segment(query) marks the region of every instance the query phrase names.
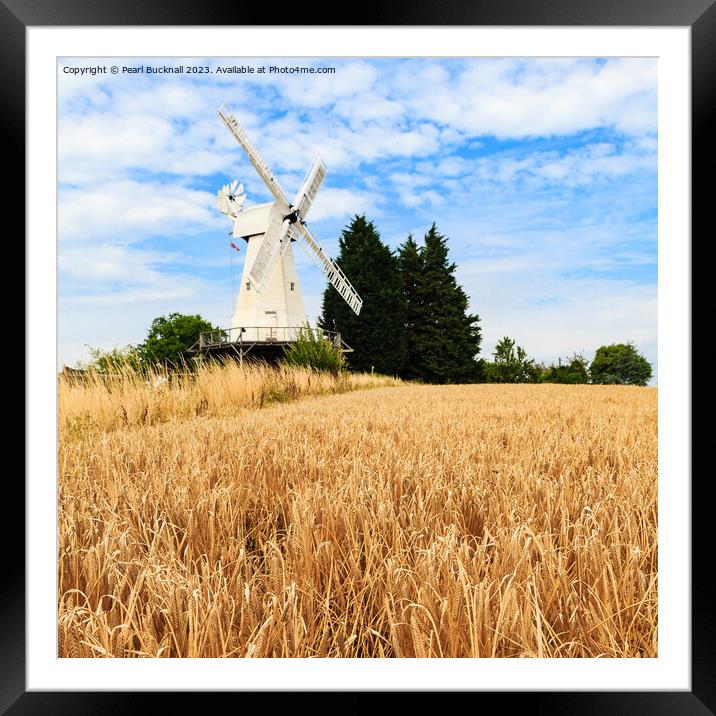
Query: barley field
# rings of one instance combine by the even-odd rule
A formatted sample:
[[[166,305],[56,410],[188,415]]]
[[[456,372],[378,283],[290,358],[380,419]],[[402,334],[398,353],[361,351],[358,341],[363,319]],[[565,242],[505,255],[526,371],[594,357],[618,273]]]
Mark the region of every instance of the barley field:
[[[657,390],[650,387],[515,385],[421,386],[367,376],[334,378],[297,371],[277,374],[238,366],[155,387],[134,376],[118,383],[59,383],[58,653],[65,657],[657,657]]]

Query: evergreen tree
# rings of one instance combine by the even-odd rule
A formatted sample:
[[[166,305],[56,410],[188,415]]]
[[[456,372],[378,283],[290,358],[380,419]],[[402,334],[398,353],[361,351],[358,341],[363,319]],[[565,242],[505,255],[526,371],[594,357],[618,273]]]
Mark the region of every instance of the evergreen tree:
[[[339,239],[339,255],[336,261],[363,300],[360,316],[356,315],[332,285],[328,285],[323,295],[322,312],[319,324],[323,329],[340,332],[344,341],[354,350],[347,354],[349,368],[359,371],[375,371],[382,374],[395,375],[403,371],[405,356],[405,309],[396,257],[382,241],[374,225],[363,216],[356,215]]]
[[[424,265],[422,253],[420,248],[410,234],[407,241],[399,247],[398,260],[398,265],[402,281],[402,287],[405,306],[405,366],[401,377],[408,379],[417,379],[423,377],[418,366],[419,362],[418,358],[419,348],[421,344],[421,332],[425,311],[423,296],[423,269]]]
[[[455,278],[456,265],[448,261],[447,239],[433,225],[424,238],[424,245],[419,251],[410,238],[401,249],[401,266],[405,272],[403,277],[404,293],[408,302],[406,313],[412,323],[408,328],[412,333],[409,353],[406,357],[406,374],[432,383],[459,383],[476,381],[479,376],[479,365],[476,359],[481,344],[481,332],[478,324],[480,316],[467,314],[468,297]]]

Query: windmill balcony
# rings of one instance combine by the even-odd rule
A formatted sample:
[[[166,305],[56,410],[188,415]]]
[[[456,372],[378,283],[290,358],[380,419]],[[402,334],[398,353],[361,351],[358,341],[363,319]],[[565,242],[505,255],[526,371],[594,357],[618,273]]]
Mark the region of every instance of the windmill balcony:
[[[199,349],[232,343],[257,343],[261,342],[274,343],[288,343],[296,340],[302,328],[300,327],[252,326],[254,327],[233,327],[229,329],[222,329],[200,333],[199,340]],[[325,338],[338,347],[341,345],[341,333],[311,328],[311,332],[318,338]]]
[[[222,329],[200,333],[199,337],[191,351],[201,355],[218,354],[232,352],[236,353],[241,359],[250,352],[255,355],[259,354],[266,356],[278,350],[277,356],[282,355],[282,349],[297,339],[301,331],[307,329],[296,326],[287,327],[267,326],[248,326]],[[323,338],[329,341],[337,348],[343,352],[352,352],[351,348],[343,341],[340,333],[311,327],[310,331],[318,338]]]

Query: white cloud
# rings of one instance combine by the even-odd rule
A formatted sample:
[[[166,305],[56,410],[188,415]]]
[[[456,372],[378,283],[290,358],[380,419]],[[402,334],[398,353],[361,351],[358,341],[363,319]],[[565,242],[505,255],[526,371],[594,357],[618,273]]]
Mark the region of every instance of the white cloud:
[[[235,145],[222,127],[215,126],[215,122],[201,121],[186,127],[167,118],[145,114],[118,117],[111,111],[60,120],[58,161],[61,182],[76,185],[95,184],[104,178],[121,176],[133,171],[180,175],[206,175],[227,169],[233,158],[229,148],[234,149]]]
[[[225,223],[215,207],[215,194],[188,188],[178,183],[144,182],[125,179],[99,183],[93,186],[61,188],[58,215],[60,243],[85,242],[91,245],[106,239],[122,243],[132,243],[151,236],[171,237],[180,234],[190,234],[212,227],[219,227]]]
[[[461,70],[450,74],[439,72],[429,63],[417,68],[413,64],[404,66],[395,74],[396,95],[405,102],[411,115],[449,125],[458,131],[476,135],[493,135],[499,138],[519,138],[573,133],[601,126],[612,126],[621,131],[644,133],[656,130],[656,63],[650,59],[613,59],[601,65],[588,60],[543,59],[537,60],[495,59],[464,63]]]
[[[418,162],[414,173],[394,172],[389,178],[402,203],[408,207],[414,207],[421,203],[420,196],[434,196],[433,204],[438,206],[437,195],[449,196],[451,205],[465,203],[479,193],[512,190],[518,187],[529,191],[530,195],[548,188],[561,190],[566,198],[568,190],[600,183],[604,184],[626,176],[637,175],[641,172],[655,173],[657,168],[656,143],[652,137],[644,137],[636,141],[630,141],[619,147],[612,143],[602,142],[587,144],[562,152],[554,150],[544,151],[507,150],[471,159],[450,155],[441,159]]]
[[[320,190],[308,216],[310,222],[328,219],[346,219],[355,214],[369,214],[373,216],[380,216],[381,212],[379,207],[380,197],[374,193],[340,188],[325,188]]]
[[[294,75],[269,75],[258,80],[263,83],[266,79],[278,89],[288,106],[293,107],[325,108],[342,99],[360,96],[374,88],[379,78],[379,72],[375,66],[363,60],[354,60],[346,62],[339,62],[340,68],[337,73],[312,75],[310,79],[310,91],[306,91],[306,83]],[[335,63],[330,63],[307,60],[296,61],[292,60],[274,60],[264,64],[313,66]]]
[[[61,76],[60,151],[62,181],[91,181],[93,176],[140,167],[146,171],[199,175],[224,170],[235,160],[236,146],[213,115],[220,102],[226,100],[252,135],[260,132],[259,148],[278,170],[300,170],[315,151],[321,151],[333,168],[356,167],[359,162],[404,156],[428,156],[442,146],[485,135],[508,139],[570,133],[610,125],[620,131],[642,135],[656,130],[656,61],[615,58],[601,64],[588,60],[548,60],[485,59],[443,62],[416,60],[394,61],[387,72],[384,64],[357,60],[336,61],[336,75],[312,75],[308,92],[304,80],[291,76],[210,77],[199,83],[174,78],[161,79],[138,75],[130,79]],[[281,64],[318,64],[313,61],[276,60]],[[262,92],[264,103],[256,105],[256,91]]]
[[[274,170],[280,169],[298,171],[304,171],[316,153],[320,154],[329,167],[331,171],[356,170],[362,162],[373,162],[383,159],[399,157],[412,158],[430,155],[439,150],[439,133],[436,127],[427,123],[419,124],[409,128],[398,126],[383,127],[376,124],[368,124],[357,131],[342,123],[336,124],[325,118],[317,117],[313,122],[303,122],[294,116],[287,116],[263,125],[259,138],[254,141],[258,150]],[[242,156],[240,160],[244,165],[249,165]]]
[[[132,285],[143,284],[150,285],[162,278],[157,271],[156,267],[181,261],[181,253],[169,251],[155,251],[115,244],[101,244],[90,247],[79,245],[64,248],[59,257],[59,266],[61,274],[61,284],[68,284],[75,290],[82,287],[90,287],[94,290],[114,284]]]

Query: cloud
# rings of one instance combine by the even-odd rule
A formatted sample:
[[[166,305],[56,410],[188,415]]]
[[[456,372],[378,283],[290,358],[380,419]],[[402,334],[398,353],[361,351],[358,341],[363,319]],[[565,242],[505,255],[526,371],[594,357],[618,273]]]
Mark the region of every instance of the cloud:
[[[280,93],[287,106],[299,108],[305,107],[324,110],[343,99],[359,97],[374,88],[380,73],[374,64],[360,60],[340,63],[340,71],[335,74],[320,74],[311,76],[310,91],[306,91],[305,84],[294,75],[274,75],[273,84]],[[298,62],[284,59],[264,62],[263,64],[314,66],[330,64],[323,61],[302,60]]]
[[[439,130],[433,125],[428,123],[416,124],[410,127],[393,126],[385,128],[372,123],[357,130],[341,122],[335,123],[324,117],[317,117],[311,122],[300,121],[296,116],[285,116],[263,126],[255,143],[259,152],[274,170],[304,171],[315,154],[320,154],[332,172],[344,170],[356,170],[362,163],[402,157],[409,158],[427,156],[439,150]],[[249,162],[242,157],[237,160],[245,166]]]
[[[261,132],[260,150],[281,170],[300,170],[314,151],[321,151],[334,167],[354,167],[361,162],[401,156],[423,157],[438,151],[442,144],[463,143],[474,137],[519,138],[571,134],[603,126],[638,136],[656,131],[656,62],[648,59],[613,59],[603,62],[559,59],[523,60],[500,58],[475,60],[336,60],[336,75],[312,75],[309,93],[304,80],[287,75],[211,76],[198,83],[187,78],[135,76],[131,78],[71,77],[61,74],[60,152],[64,180],[112,167],[113,172],[139,166],[153,172],[207,174],[224,169],[231,160],[231,140],[213,115],[220,102],[227,101],[251,134]],[[320,61],[281,59],[278,64],[326,64]],[[270,59],[252,64],[272,64]]]
[[[656,175],[657,163],[656,148],[650,136],[638,140],[618,143],[599,141],[585,142],[573,148],[557,150],[534,149],[531,143],[515,149],[503,150],[472,158],[452,154],[440,159],[419,161],[412,172],[395,172],[389,175],[389,181],[399,200],[405,207],[414,208],[423,204],[438,207],[448,202],[452,207],[482,205],[485,200],[493,202],[496,195],[503,204],[507,195],[513,196],[516,202],[520,202],[519,196],[529,196],[531,202],[538,195],[557,194],[565,204],[580,205],[574,193],[589,188],[594,191],[612,186],[618,181],[630,181],[629,192],[633,195],[642,191],[647,184],[653,201],[654,196],[650,178]]]
[[[146,284],[153,284],[162,278],[155,268],[182,261],[181,253],[169,251],[155,251],[115,244],[100,244],[93,247],[89,253],[84,246],[69,247],[60,252],[59,263],[61,282],[71,287],[74,292],[83,287],[90,287],[94,290],[101,289],[105,295],[109,286]]]
[[[328,219],[339,219],[344,220],[349,218],[353,215],[366,213],[372,216],[378,216],[382,213],[379,207],[380,198],[377,194],[365,191],[356,191],[339,188],[326,188],[319,191],[315,201],[309,212],[308,220],[312,222]]]
[[[69,187],[60,190],[58,218],[60,243],[86,242],[92,245],[107,239],[122,243],[133,243],[151,236],[165,236],[169,238],[178,234],[191,234],[213,227],[223,226],[223,219],[215,208],[215,195],[207,192],[189,188],[177,183],[145,182],[124,179],[116,181],[103,182],[93,186]]]
[[[188,127],[159,116],[139,114],[130,117],[116,116],[111,112],[102,112],[60,121],[58,162],[61,181],[67,184],[83,185],[96,183],[104,178],[121,176],[133,171],[166,175],[207,175],[226,170],[233,158],[227,148],[234,147],[225,136],[226,132],[212,123],[197,122]]]
[[[598,127],[611,126],[620,131],[632,133],[648,133],[656,130],[656,63],[650,59],[614,59],[601,63],[588,60],[540,59],[524,60],[496,58],[475,62],[465,61],[452,73],[428,63],[405,65],[394,74],[395,95],[405,103],[408,112],[415,116],[450,126],[456,130],[474,136],[489,135],[504,139],[568,134]]]

